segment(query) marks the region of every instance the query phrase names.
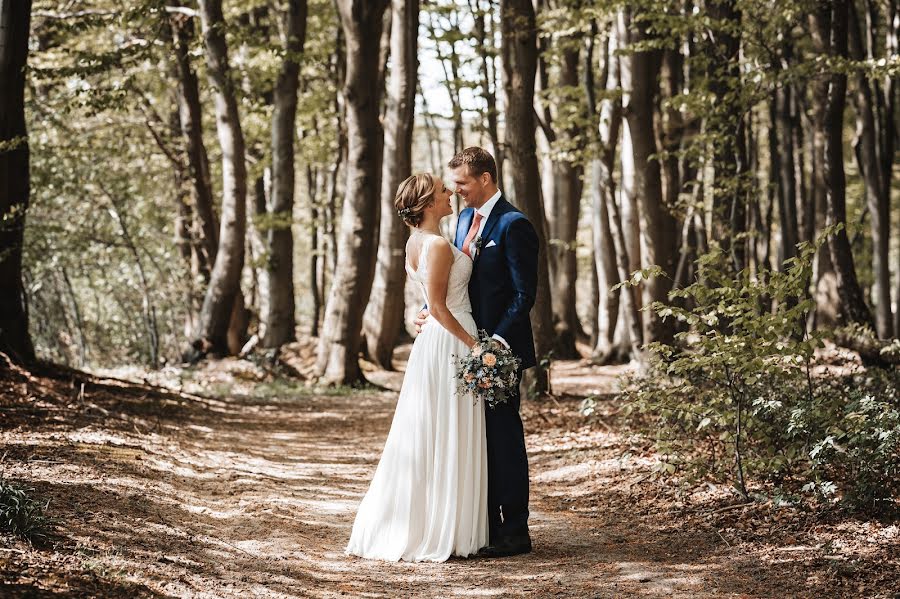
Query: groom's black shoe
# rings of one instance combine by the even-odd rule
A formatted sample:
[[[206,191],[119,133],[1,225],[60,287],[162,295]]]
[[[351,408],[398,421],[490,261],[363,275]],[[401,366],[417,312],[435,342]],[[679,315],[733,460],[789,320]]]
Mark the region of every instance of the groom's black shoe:
[[[502,537],[494,543],[483,548],[477,554],[478,557],[492,558],[497,557],[507,557],[531,552],[532,548],[530,537],[527,533],[520,535],[511,535]]]

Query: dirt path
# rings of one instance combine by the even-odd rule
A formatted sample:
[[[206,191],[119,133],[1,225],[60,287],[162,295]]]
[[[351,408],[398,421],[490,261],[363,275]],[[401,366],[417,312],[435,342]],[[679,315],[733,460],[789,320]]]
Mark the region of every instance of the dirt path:
[[[1,581],[0,596],[75,596],[276,597],[696,597],[767,596],[774,575],[779,596],[804,596],[811,592],[790,568],[735,549],[720,533],[692,531],[675,512],[652,510],[636,491],[647,478],[653,458],[615,431],[578,422],[576,401],[526,407],[525,416],[531,464],[533,554],[500,560],[455,559],[443,564],[389,564],[345,557],[343,551],[355,511],[375,467],[393,412],[397,394],[388,391],[314,397],[286,388],[261,399],[241,397],[160,405],[163,416],[121,418],[121,426],[48,426],[40,431],[16,429],[0,432],[0,475],[32,482],[39,493],[49,498],[64,535],[51,549],[43,548],[38,567],[30,549],[0,549],[0,564],[9,572]],[[557,373],[559,386],[584,384],[564,371]],[[385,376],[381,383],[396,386],[396,377]]]

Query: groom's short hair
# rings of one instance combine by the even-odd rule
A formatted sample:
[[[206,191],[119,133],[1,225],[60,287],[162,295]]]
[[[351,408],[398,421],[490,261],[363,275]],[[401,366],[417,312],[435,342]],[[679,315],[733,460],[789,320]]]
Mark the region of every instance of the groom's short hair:
[[[469,174],[474,177],[478,177],[485,172],[491,176],[492,182],[497,183],[497,169],[495,161],[492,155],[481,147],[474,146],[466,148],[455,154],[448,164],[448,168],[455,169],[465,165],[468,167]]]

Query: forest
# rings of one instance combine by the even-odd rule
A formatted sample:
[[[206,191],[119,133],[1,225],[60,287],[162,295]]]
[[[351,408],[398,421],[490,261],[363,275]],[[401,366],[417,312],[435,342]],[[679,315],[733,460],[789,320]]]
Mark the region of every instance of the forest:
[[[5,596],[198,597],[466,596],[895,597],[900,578],[900,300],[900,7],[895,0],[378,0],[0,0],[0,593]],[[447,178],[450,157],[471,145],[495,157],[499,190],[534,226],[538,239],[537,291],[530,314],[538,365],[524,372],[522,409],[530,467],[534,554],[502,561],[454,560],[442,565],[359,562],[343,555],[354,511],[379,460],[410,354],[423,292],[407,278],[405,251],[410,232],[393,203],[400,183],[415,172]],[[452,242],[463,203],[457,194],[442,232]]]

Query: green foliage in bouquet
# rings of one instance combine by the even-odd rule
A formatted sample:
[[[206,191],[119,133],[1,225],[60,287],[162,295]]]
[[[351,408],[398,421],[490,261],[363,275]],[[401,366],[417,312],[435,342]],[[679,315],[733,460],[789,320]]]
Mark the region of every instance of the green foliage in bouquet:
[[[468,355],[456,358],[457,391],[461,395],[471,394],[475,399],[483,401],[487,407],[492,409],[508,401],[509,396],[517,391],[518,378],[517,374],[522,360],[496,340],[491,338],[485,330],[478,330],[478,343]]]

